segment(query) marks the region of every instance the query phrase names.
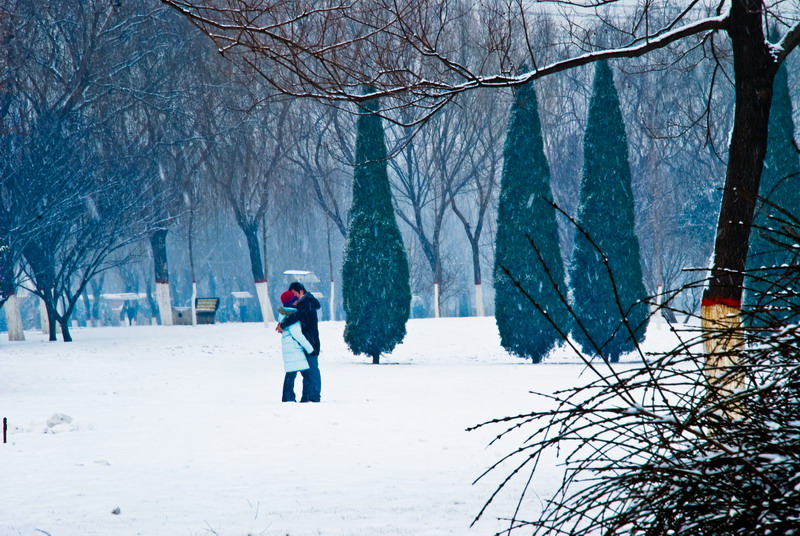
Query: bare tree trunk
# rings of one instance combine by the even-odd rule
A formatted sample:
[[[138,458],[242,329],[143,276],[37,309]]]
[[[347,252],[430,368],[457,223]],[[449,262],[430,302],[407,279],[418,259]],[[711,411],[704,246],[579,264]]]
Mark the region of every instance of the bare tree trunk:
[[[40,299],[39,306],[39,314],[40,318],[41,330],[43,334],[48,335],[49,333],[49,322],[47,308],[45,303],[43,299]]]
[[[258,225],[240,225],[246,237],[251,264],[251,269],[254,279],[257,292],[263,320],[265,325],[275,321],[269,298],[267,278],[265,276],[261,256],[258,237]]]
[[[197,325],[196,309],[197,289],[195,267],[193,251],[193,231],[194,209],[194,205],[191,205],[189,212],[188,246],[189,261],[192,284],[191,309],[191,319],[193,327]]]
[[[90,284],[91,285],[93,300],[91,307],[91,317],[94,321],[96,326],[100,326],[102,324],[100,320],[100,308],[101,294],[105,276],[104,274],[97,278],[93,279]]]
[[[54,288],[55,276],[53,272],[54,268],[52,261],[42,254],[42,250],[32,247],[26,249],[25,257],[32,270],[32,280],[41,299],[40,308],[40,314],[43,334],[47,334],[50,341],[56,341],[56,319],[55,319],[57,303]]]
[[[327,242],[329,266],[330,281],[329,304],[329,308],[330,312],[329,317],[331,321],[336,321],[335,300],[335,287],[333,267],[331,243],[331,236],[330,219],[326,217]]]
[[[744,272],[751,228],[767,146],[769,116],[772,98],[774,76],[778,66],[771,55],[762,28],[762,6],[759,0],[734,0],[731,9],[728,30],[732,43],[736,94],[734,122],[721,209],[717,230],[711,279],[703,297],[701,313],[706,339],[706,375],[714,385],[721,371],[733,364],[730,350],[741,342],[737,332],[741,326],[741,309]],[[728,384],[723,389],[732,389],[737,386]]]
[[[51,305],[52,300],[42,299],[40,303],[40,314],[42,326],[42,333],[48,335],[48,341],[57,341],[56,330],[56,322],[54,312]]]
[[[480,317],[485,316],[485,312],[483,300],[482,285],[482,278],[480,260],[479,248],[477,240],[470,240],[472,255],[474,280],[475,298],[476,316]]]
[[[263,300],[259,297],[259,303],[266,303],[266,315],[262,312],[264,322],[267,326],[275,321],[274,313],[271,306],[271,302],[269,298],[268,269],[267,240],[267,219],[264,215],[262,229],[262,251],[264,280],[263,289],[259,290],[257,285],[257,291],[261,292],[264,297]]]
[[[156,299],[160,321],[163,326],[169,326],[173,325],[169,280],[168,259],[166,244],[166,240],[168,231],[164,228],[154,232],[150,237],[154,263],[154,268],[156,287]]]
[[[7,298],[3,307],[6,314],[6,320],[8,332],[8,341],[24,341],[25,339],[22,319],[19,307],[19,304],[16,293],[11,293]]]
[[[23,326],[14,281],[15,281],[13,264],[8,260],[10,256],[7,251],[4,259],[0,260],[0,281],[2,297],[0,303],[5,311],[8,334],[8,341],[25,341]]]
[[[436,254],[435,258],[434,271],[434,317],[439,319],[442,315],[441,306],[441,292],[440,283],[442,280],[442,272],[441,259],[438,246],[438,239],[437,241]]]
[[[474,288],[475,295],[474,295],[476,307],[476,316],[480,317],[485,316],[485,310],[483,300],[482,283],[475,283]]]
[[[265,324],[267,326],[275,321],[274,314],[271,307],[271,302],[269,298],[269,287],[267,279],[255,282],[259,302],[260,308],[261,306],[262,317]]]
[[[64,317],[62,318],[58,318],[58,323],[61,329],[62,334],[63,342],[72,342],[73,340],[70,333],[69,328],[69,317]]]

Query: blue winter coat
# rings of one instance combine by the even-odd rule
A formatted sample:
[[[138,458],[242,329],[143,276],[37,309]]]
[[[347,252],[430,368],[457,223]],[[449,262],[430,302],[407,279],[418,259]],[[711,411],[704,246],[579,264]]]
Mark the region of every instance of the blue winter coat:
[[[297,322],[283,329],[281,342],[285,371],[290,372],[300,371],[309,369],[309,367],[306,355],[311,353],[315,349],[303,334],[300,323]],[[288,315],[281,314],[280,320],[282,320],[296,311],[296,309],[285,307],[283,309]]]

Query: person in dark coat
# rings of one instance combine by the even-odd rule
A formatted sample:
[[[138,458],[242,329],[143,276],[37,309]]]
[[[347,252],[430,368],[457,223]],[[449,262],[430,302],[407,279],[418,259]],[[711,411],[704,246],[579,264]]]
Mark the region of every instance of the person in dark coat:
[[[138,306],[139,305],[132,301],[125,301],[125,311],[128,321],[128,325],[132,326],[137,314]]]
[[[321,375],[319,370],[318,361],[320,350],[320,340],[319,336],[317,312],[321,307],[320,303],[312,294],[307,292],[304,286],[298,282],[292,282],[288,289],[297,295],[298,300],[294,307],[298,309],[296,313],[282,320],[276,330],[281,332],[296,322],[300,322],[302,333],[312,346],[313,350],[307,357],[309,368],[301,372],[303,379],[302,393],[300,402],[321,402]]]
[[[296,398],[294,390],[295,379],[298,371],[308,370],[307,354],[313,351],[313,347],[302,333],[301,323],[295,322],[283,329],[281,342],[285,373],[282,397],[282,402],[295,402]],[[296,293],[286,290],[280,297],[281,304],[279,322],[298,312],[294,307],[298,299]]]

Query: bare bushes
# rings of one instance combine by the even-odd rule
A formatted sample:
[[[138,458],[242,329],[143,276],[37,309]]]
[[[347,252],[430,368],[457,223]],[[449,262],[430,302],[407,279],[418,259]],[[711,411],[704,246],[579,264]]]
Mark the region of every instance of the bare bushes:
[[[787,321],[800,315],[799,300],[786,298],[799,281],[795,263],[780,268],[782,315],[774,315],[774,299],[764,296],[745,314],[743,322],[708,331],[688,327],[677,333],[681,341],[673,351],[647,357],[630,368],[586,359],[596,378],[589,383],[551,394],[539,394],[541,410],[480,424],[504,427],[495,440],[500,440],[514,430],[525,430],[527,440],[488,471],[508,475],[495,494],[509,492],[514,482],[521,484],[520,505],[503,534],[606,534],[699,536],[794,534],[800,526],[800,327]],[[563,465],[565,473],[558,491],[542,504],[532,500],[537,482],[537,462],[554,453]],[[707,340],[729,342],[718,346],[714,355],[705,353]]]

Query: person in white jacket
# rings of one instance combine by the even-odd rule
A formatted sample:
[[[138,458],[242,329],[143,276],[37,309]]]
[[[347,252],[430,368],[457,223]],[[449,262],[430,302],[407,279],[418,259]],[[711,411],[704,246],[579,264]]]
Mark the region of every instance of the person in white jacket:
[[[309,369],[307,354],[313,352],[313,346],[303,334],[300,322],[295,322],[282,331],[281,336],[282,351],[285,373],[282,398],[282,402],[296,402],[294,387],[297,372]],[[297,295],[289,290],[280,295],[282,305],[278,311],[280,315],[279,322],[295,313],[296,309],[292,307],[298,300]]]

